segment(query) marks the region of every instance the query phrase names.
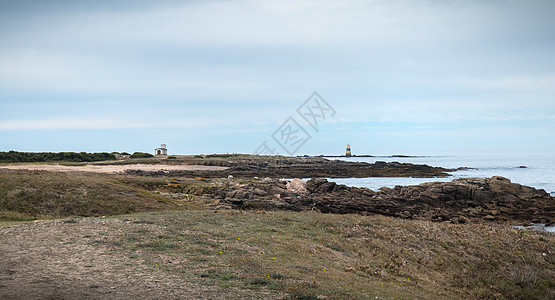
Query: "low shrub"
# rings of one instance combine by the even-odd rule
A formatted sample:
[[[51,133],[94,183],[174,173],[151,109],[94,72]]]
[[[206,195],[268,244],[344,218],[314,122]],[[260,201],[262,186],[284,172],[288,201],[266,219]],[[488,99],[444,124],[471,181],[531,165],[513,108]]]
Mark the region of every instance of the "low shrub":
[[[150,158],[155,156],[149,153],[140,152],[136,152],[134,153],[129,157],[132,158]]]

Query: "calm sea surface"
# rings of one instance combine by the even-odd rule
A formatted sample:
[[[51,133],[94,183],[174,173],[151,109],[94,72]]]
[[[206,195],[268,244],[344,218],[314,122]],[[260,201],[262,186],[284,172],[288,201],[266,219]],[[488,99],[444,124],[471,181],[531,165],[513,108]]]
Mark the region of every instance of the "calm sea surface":
[[[468,167],[473,169],[451,172],[452,176],[445,178],[404,178],[378,177],[329,179],[340,184],[344,184],[349,186],[364,187],[376,190],[382,187],[393,187],[397,185],[415,185],[426,182],[439,181],[450,181],[457,178],[502,176],[508,178],[513,182],[545,190],[555,196],[555,152],[488,152],[482,153],[438,154],[431,154],[404,158],[387,156],[340,158],[329,158],[351,161],[359,161],[372,163],[378,161],[390,162],[394,161],[406,163],[423,164],[439,167],[449,168]]]
[[[555,197],[555,152],[546,152],[505,152],[432,154],[403,158],[398,157],[382,156],[363,158],[356,157],[348,158],[328,158],[350,161],[372,162],[381,161],[391,162],[395,161],[404,163],[423,164],[439,167],[449,168],[468,167],[473,169],[451,172],[452,176],[445,178],[408,178],[386,177],[351,178],[333,178],[328,180],[341,184],[358,187],[365,187],[376,191],[381,187],[393,187],[397,185],[415,185],[426,182],[439,181],[447,182],[457,178],[504,176],[513,182],[545,190]],[[555,232],[555,226],[545,227],[546,231]]]

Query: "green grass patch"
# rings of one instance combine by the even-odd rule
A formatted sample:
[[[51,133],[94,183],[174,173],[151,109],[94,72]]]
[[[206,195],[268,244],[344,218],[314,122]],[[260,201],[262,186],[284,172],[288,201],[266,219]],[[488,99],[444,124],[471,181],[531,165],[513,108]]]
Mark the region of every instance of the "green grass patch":
[[[36,220],[36,218],[30,215],[23,213],[15,211],[7,210],[0,210],[0,222],[7,221],[29,221]]]
[[[151,230],[141,232],[131,231],[123,240],[122,248],[149,264],[158,263],[160,256],[186,261],[179,267],[170,264],[163,266],[167,272],[188,272],[198,270],[195,277],[205,280],[206,284],[229,288],[286,292],[288,299],[362,299],[378,297],[382,299],[458,299],[481,298],[534,299],[548,298],[553,294],[555,261],[549,253],[553,253],[554,238],[553,234],[530,232],[525,234],[510,228],[479,225],[455,225],[397,219],[378,216],[332,215],[308,212],[254,212],[189,210],[151,215],[126,216],[132,226],[150,226]],[[497,246],[492,248],[490,242]]]
[[[24,221],[39,218],[62,218],[72,216],[97,216],[118,215],[144,211],[176,209],[186,209],[191,206],[180,204],[173,200],[141,187],[141,180],[137,179],[139,183],[133,184],[125,183],[125,178],[133,178],[131,177],[110,175],[28,171],[0,170],[0,220]],[[151,180],[144,184],[148,188],[152,187]]]

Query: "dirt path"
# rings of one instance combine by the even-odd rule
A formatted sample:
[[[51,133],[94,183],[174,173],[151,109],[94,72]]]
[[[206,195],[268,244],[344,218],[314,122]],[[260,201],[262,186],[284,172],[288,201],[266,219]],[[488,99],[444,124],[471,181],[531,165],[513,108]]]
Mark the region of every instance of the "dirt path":
[[[27,164],[25,165],[18,165],[0,166],[0,168],[16,170],[36,170],[47,171],[68,172],[75,171],[101,173],[119,173],[128,170],[157,171],[196,171],[200,170],[205,171],[218,171],[227,169],[227,167],[198,165],[158,165],[142,164],[120,165],[96,165],[74,166],[51,165],[45,164]]]
[[[188,265],[186,259],[178,261],[170,257],[159,257],[159,263],[183,266],[181,272],[168,272],[157,264],[149,263],[122,250],[120,246],[125,240],[125,232],[129,230],[161,230],[157,224],[138,224],[129,220],[96,218],[80,220],[78,224],[58,221],[30,223],[0,229],[0,299],[236,299],[267,299],[276,297],[264,293],[240,290],[204,284],[196,274],[200,271]]]

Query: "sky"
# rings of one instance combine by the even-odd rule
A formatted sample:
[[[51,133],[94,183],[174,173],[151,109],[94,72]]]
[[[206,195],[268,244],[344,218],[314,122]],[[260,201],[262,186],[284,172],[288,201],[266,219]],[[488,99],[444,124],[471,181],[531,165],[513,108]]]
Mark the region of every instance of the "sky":
[[[0,151],[152,152],[164,142],[170,154],[249,153],[266,150],[270,153],[290,155],[343,154],[348,142],[354,154],[424,154],[434,152],[498,151],[555,151],[555,1],[390,0],[342,1],[193,1],[58,1],[0,0]]]

